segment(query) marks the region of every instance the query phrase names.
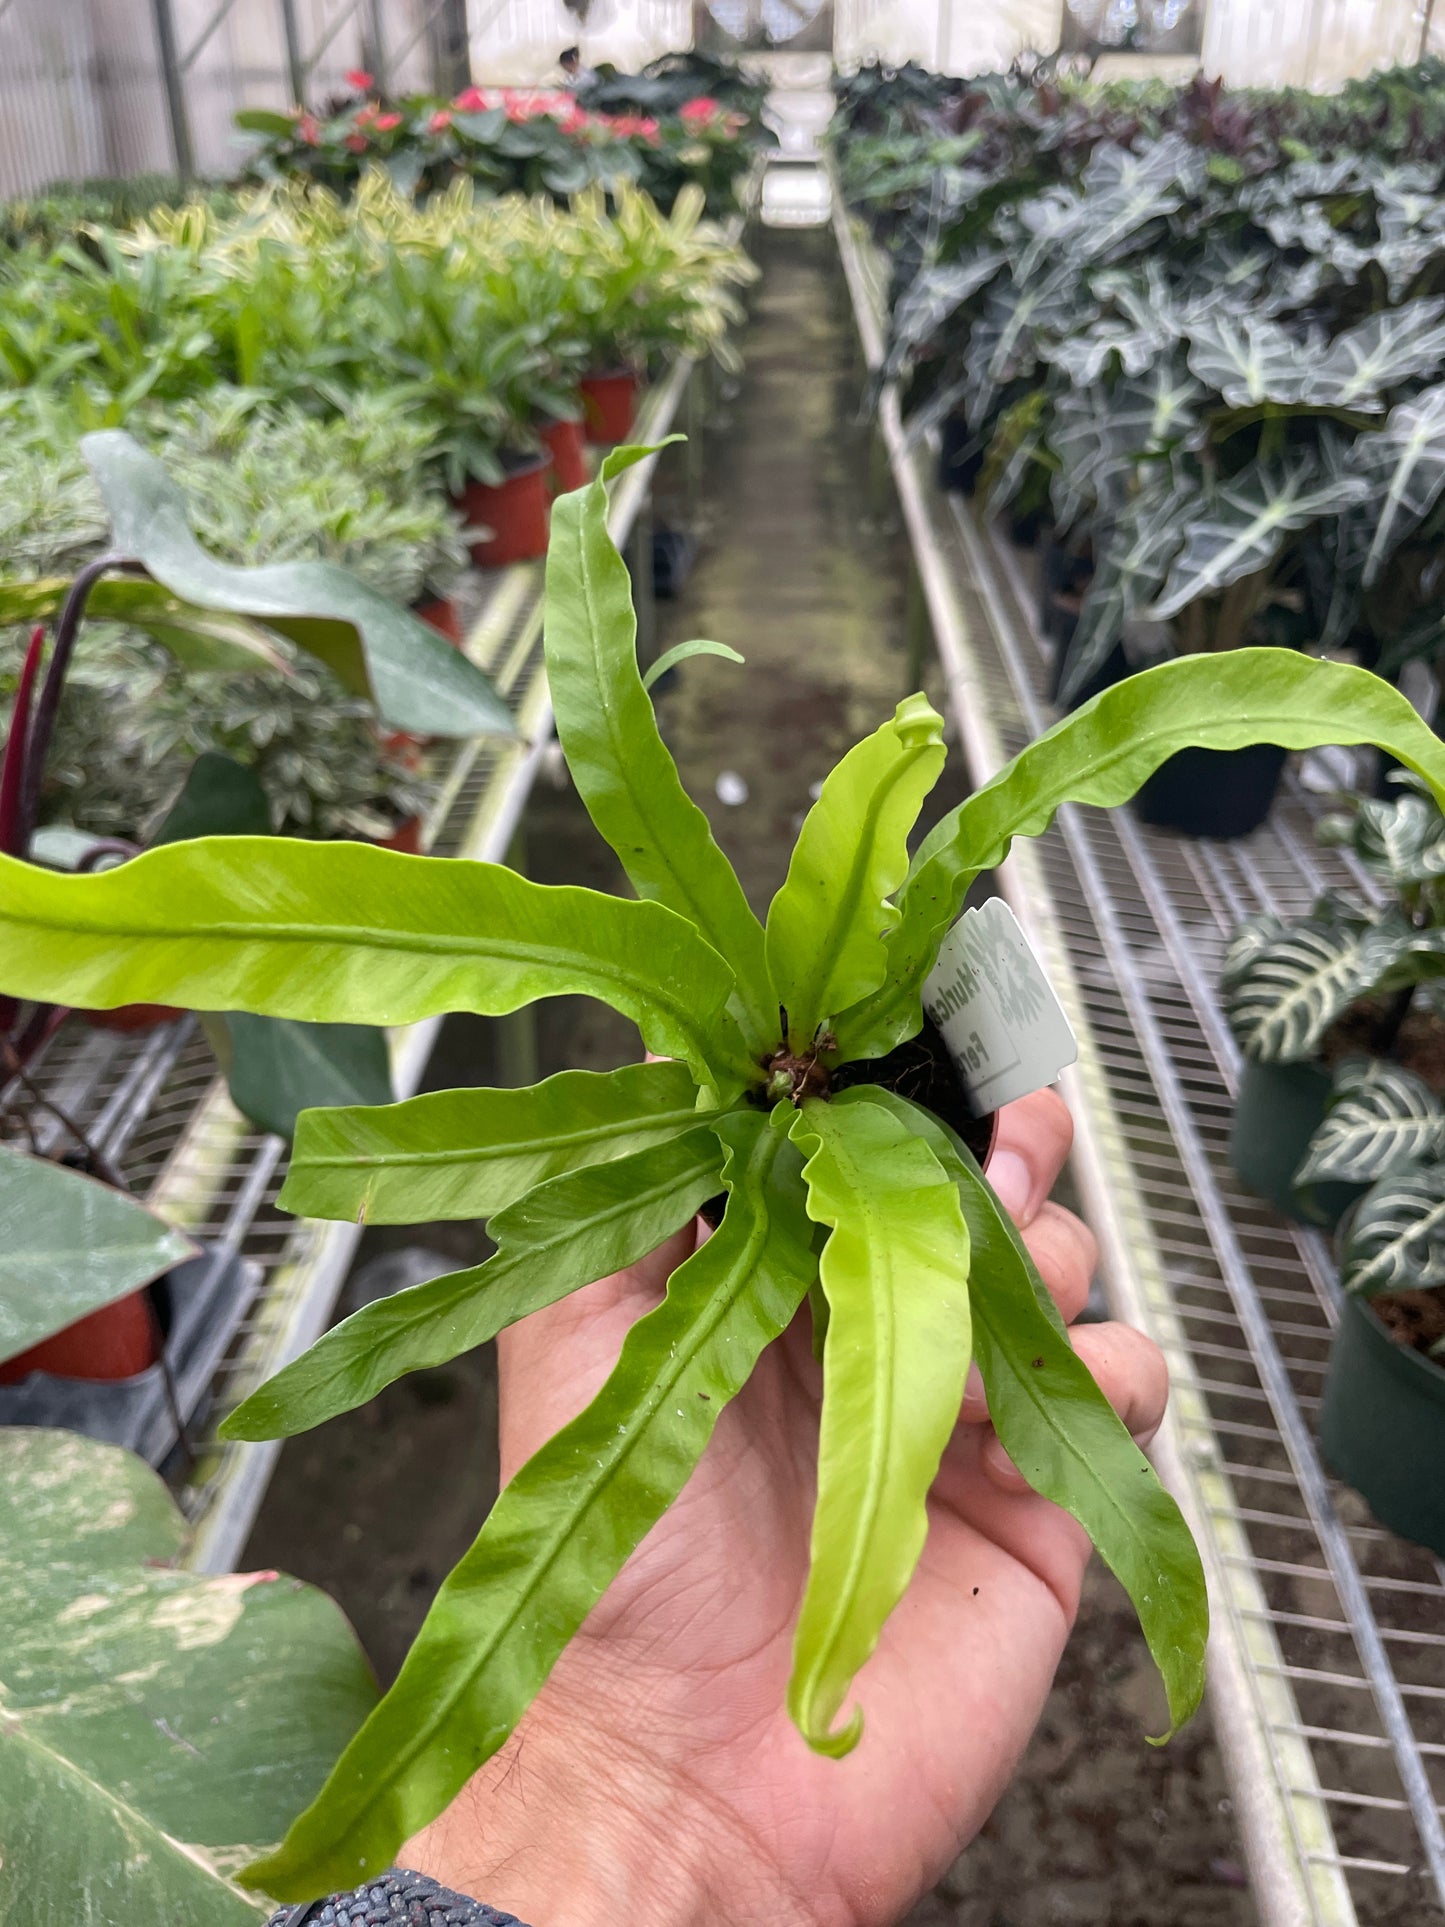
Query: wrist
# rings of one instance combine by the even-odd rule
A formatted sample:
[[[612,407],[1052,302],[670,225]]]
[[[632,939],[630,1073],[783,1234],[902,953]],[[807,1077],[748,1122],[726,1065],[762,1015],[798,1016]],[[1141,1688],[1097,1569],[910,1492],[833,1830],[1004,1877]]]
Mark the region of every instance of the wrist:
[[[721,1814],[678,1774],[612,1731],[603,1732],[558,1704],[548,1690],[504,1748],[477,1773],[441,1817],[404,1847],[398,1863],[539,1927],[669,1927],[704,1927],[719,1920],[767,1922],[769,1927],[801,1927],[808,1918],[728,1813]]]

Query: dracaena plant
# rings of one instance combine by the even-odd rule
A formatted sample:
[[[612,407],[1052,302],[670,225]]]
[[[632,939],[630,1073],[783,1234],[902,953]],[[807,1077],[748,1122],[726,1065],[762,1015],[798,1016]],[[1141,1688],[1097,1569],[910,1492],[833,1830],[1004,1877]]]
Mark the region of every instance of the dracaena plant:
[[[1019,1238],[960,1136],[897,1084],[894,1053],[922,1029],[922,986],[971,883],[1070,799],[1119,805],[1167,755],[1185,746],[1379,740],[1445,797],[1445,751],[1400,695],[1364,671],[1263,650],[1169,664],[1113,689],[1048,733],[932,830],[909,862],[908,832],[944,761],[941,718],[915,695],[840,761],[804,822],[783,885],[761,923],[677,775],[638,671],[627,570],[606,533],[606,482],[647,451],[621,449],[593,484],[556,504],[547,572],[546,656],[559,736],[581,796],[633,883],[636,900],[532,882],[502,866],[246,838],[172,845],[97,877],[66,877],[0,864],[0,990],[100,1004],[146,998],[309,1020],[404,1024],[452,1009],[499,1015],[545,995],[592,994],[635,1021],[654,1060],[605,1074],[566,1072],[531,1089],[436,1092],[393,1106],[303,1116],[284,1201],[295,1211],[378,1222],[488,1218],[496,1256],[367,1308],[338,1326],[227,1418],[233,1439],[289,1436],[359,1404],[404,1372],[442,1362],[583,1285],[643,1257],[721,1192],[719,1228],[672,1273],[664,1302],[635,1326],[598,1397],[518,1472],[438,1598],[398,1680],[286,1842],[249,1875],[278,1896],[305,1898],[380,1868],[509,1734],[620,1565],[683,1487],[725,1404],[811,1295],[823,1344],[818,1496],[787,1705],[809,1745],[839,1755],[861,1739],[851,1685],[908,1584],[924,1543],[928,1493],[976,1356],[999,1439],[1036,1488],[1076,1516],[1133,1596],[1178,1725],[1199,1702],[1207,1618],[1202,1568],[1182,1517],[1077,1357]]]

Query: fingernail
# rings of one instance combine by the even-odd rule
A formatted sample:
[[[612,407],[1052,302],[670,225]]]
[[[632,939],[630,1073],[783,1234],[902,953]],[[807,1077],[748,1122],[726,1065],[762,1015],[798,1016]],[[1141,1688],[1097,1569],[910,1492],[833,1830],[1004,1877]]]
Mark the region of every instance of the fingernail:
[[[999,1200],[1021,1229],[1031,1221],[1036,1209],[1032,1195],[1034,1187],[1033,1174],[1027,1162],[1016,1152],[1006,1148],[996,1151],[988,1166],[987,1173],[988,1180]]]
[[[986,1473],[994,1482],[1006,1490],[1020,1492],[1029,1490],[1028,1482],[1019,1471],[995,1434],[985,1440],[981,1455]]]
[[[987,1416],[986,1394],[980,1369],[977,1363],[972,1362],[968,1371],[962,1405],[962,1418],[975,1422]]]

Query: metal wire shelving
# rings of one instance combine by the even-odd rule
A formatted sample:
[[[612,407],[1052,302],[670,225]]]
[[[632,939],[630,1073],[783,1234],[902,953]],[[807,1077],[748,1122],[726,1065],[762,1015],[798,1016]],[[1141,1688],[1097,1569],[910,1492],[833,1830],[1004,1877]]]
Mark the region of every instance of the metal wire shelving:
[[[997,879],[1045,960],[1081,1040],[1080,1064],[1065,1079],[1078,1128],[1074,1172],[1099,1241],[1110,1308],[1146,1329],[1167,1352],[1175,1385],[1170,1420],[1154,1451],[1162,1473],[1194,1523],[1209,1574],[1215,1622],[1210,1703],[1263,1919],[1271,1927],[1417,1927],[1445,1916],[1445,1564],[1374,1524],[1360,1498],[1328,1476],[1313,1429],[1340,1294],[1326,1243],[1243,1192],[1228,1161],[1228,1137],[1241,1064],[1214,988],[1225,943],[1238,918],[1258,909],[1297,915],[1328,885],[1361,891],[1369,880],[1313,840],[1314,777],[1332,774],[1308,758],[1264,829],[1236,844],[1193,842],[1142,829],[1128,814],[1070,806],[1036,844],[1016,847]],[[1047,660],[1018,558],[961,498],[936,492],[929,447],[907,442],[895,392],[883,390],[879,422],[970,771],[980,783],[1048,725]],[[879,366],[884,328],[883,264],[835,196],[834,223],[867,363]]]
[[[325,1330],[359,1239],[361,1226],[293,1219],[274,1206],[285,1174],[287,1147],[280,1138],[255,1131],[233,1105],[198,1020],[184,1016],[143,1034],[89,1028],[74,1018],[61,1028],[33,1072],[42,1095],[76,1124],[96,1151],[119,1167],[132,1191],[176,1225],[247,1260],[244,1274],[254,1294],[188,1436],[195,1462],[174,1468],[177,1497],[193,1531],[185,1562],[198,1571],[227,1572],[239,1558],[280,1449],[278,1443],[220,1443],[215,1434],[221,1417]],[[518,738],[461,742],[443,775],[422,835],[429,853],[475,860],[505,860],[531,789],[552,740],[552,717],[542,660],[543,570],[540,560],[479,576],[480,608],[466,640],[466,652],[491,678],[513,712]],[[609,525],[620,548],[636,537],[651,565],[647,513],[654,456],[629,469],[613,491]],[[636,432],[640,442],[660,441],[696,392],[696,364],[683,360],[647,394]],[[394,1031],[389,1038],[395,1093],[405,1097],[418,1089],[442,1021],[438,1019]],[[66,1134],[54,1112],[36,1109],[37,1149],[48,1150]]]

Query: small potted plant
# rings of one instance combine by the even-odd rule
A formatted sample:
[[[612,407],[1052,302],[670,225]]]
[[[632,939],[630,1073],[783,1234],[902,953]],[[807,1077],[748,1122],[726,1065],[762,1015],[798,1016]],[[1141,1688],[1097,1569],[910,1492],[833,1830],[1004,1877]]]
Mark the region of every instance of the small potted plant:
[[[1082,1521],[1132,1594],[1168,1687],[1172,1722],[1187,1717],[1200,1695],[1206,1619],[1202,1572],[1182,1519],[1066,1341],[1005,1213],[914,1062],[898,1079],[898,1051],[920,1037],[923,984],[972,881],[1070,799],[1116,805],[1180,746],[1231,747],[1277,730],[1292,747],[1368,736],[1445,793],[1445,751],[1398,692],[1361,670],[1270,650],[1237,652],[1225,666],[1182,659],[1117,686],[1057,726],[933,829],[909,862],[907,832],[944,759],[941,717],[915,696],[846,756],[821,789],[764,926],[754,916],[666,752],[638,669],[628,573],[607,533],[606,481],[649,450],[619,449],[589,488],[558,503],[548,565],[546,649],[559,735],[584,801],[638,891],[637,901],[533,883],[502,866],[416,859],[355,845],[236,839],[170,845],[100,877],[59,877],[0,862],[0,991],[118,1000],[147,994],[306,1020],[405,1023],[451,1008],[498,1015],[545,994],[592,993],[634,1019],[655,1060],[601,1076],[573,1072],[529,1090],[437,1093],[391,1108],[314,1113],[302,1121],[287,1202],[310,1213],[375,1219],[490,1215],[497,1258],[364,1308],[230,1416],[230,1436],[267,1439],[303,1429],[647,1252],[721,1192],[720,1226],[674,1274],[663,1304],[635,1327],[612,1378],[587,1410],[520,1471],[440,1597],[398,1681],[282,1848],[246,1875],[282,1898],[307,1899],[384,1865],[503,1740],[628,1552],[673,1498],[762,1348],[810,1304],[823,1362],[819,1495],[787,1704],[808,1743],[834,1756],[859,1742],[844,1702],[923,1549],[927,1493],[958,1412],[973,1336],[996,1430],[1025,1475]]]
[[[1340,1258],[1345,1297],[1332,1347],[1320,1416],[1320,1437],[1326,1458],[1337,1474],[1360,1491],[1383,1524],[1445,1556],[1445,1500],[1437,1470],[1445,1460],[1445,1108],[1429,1086],[1389,1067],[1371,1066],[1343,1086],[1321,1132],[1321,1156],[1374,1181],[1340,1227]]]
[[[1445,824],[1432,794],[1413,788],[1387,801],[1366,799],[1321,824],[1324,840],[1347,845],[1390,892],[1385,906],[1367,911],[1327,895],[1309,917],[1287,924],[1273,915],[1248,919],[1231,941],[1222,975],[1227,1014],[1246,1057],[1231,1139],[1231,1158],[1243,1182],[1287,1214],[1331,1226],[1356,1194],[1361,1177],[1309,1153],[1330,1096],[1333,1069],[1359,1054],[1396,1063],[1445,1089],[1445,1019],[1437,1009],[1432,985],[1445,975]]]
[[[755,271],[740,253],[702,223],[704,201],[700,189],[683,188],[670,215],[663,215],[645,195],[622,187],[612,214],[601,191],[591,190],[574,203],[575,222],[569,227],[574,320],[587,345],[589,367],[580,384],[589,440],[605,445],[624,441],[633,427],[638,389],[652,357],[713,355],[725,368],[739,365],[726,333],[742,316],[730,288],[752,279]]]

